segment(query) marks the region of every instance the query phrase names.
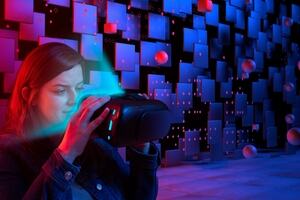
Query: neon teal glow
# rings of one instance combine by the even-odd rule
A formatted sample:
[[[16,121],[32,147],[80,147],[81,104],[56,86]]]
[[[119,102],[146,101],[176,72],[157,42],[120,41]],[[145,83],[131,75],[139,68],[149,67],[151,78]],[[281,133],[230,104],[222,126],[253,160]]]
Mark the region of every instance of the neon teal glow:
[[[115,115],[116,111],[114,108],[112,115]]]
[[[112,120],[110,120],[109,125],[109,131],[113,130],[112,129],[112,124],[113,126]]]

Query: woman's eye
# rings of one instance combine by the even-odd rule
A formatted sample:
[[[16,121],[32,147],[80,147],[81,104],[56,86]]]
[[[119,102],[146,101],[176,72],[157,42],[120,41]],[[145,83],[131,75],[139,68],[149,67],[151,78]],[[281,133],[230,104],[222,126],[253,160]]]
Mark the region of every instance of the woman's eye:
[[[65,93],[65,90],[56,90],[55,93],[60,95]]]

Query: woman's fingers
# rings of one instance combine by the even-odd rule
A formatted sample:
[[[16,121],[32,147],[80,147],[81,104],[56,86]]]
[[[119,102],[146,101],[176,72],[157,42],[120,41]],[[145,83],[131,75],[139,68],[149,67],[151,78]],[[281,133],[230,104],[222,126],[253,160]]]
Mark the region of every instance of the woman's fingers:
[[[99,116],[88,125],[88,132],[90,133],[102,123],[108,115],[110,111],[110,109],[109,108],[105,108],[105,110],[99,115],[101,116]]]
[[[91,120],[90,119],[96,110],[100,108],[102,106],[107,102],[108,102],[110,98],[102,98],[92,103],[85,108],[81,115],[79,119],[81,123],[82,123],[89,124],[87,123]]]
[[[74,118],[80,119],[84,111],[85,112],[88,107],[92,107],[93,106],[98,102],[103,101],[107,102],[110,98],[109,96],[105,97],[101,97],[101,98],[94,96],[90,96],[81,103],[80,108],[75,115]]]

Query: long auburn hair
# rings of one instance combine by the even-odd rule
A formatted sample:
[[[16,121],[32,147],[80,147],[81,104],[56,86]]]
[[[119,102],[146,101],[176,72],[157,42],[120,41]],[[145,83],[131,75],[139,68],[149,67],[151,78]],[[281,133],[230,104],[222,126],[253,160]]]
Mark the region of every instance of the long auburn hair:
[[[36,48],[28,54],[21,66],[16,77],[14,88],[10,97],[4,128],[5,132],[15,133],[19,135],[25,136],[27,130],[34,126],[34,121],[36,117],[34,113],[34,107],[32,104],[33,100],[36,98],[41,87],[46,83],[61,73],[72,68],[75,64],[81,64],[84,73],[84,60],[82,56],[73,49],[65,44],[53,42],[41,45]],[[29,94],[27,100],[23,99],[22,90],[25,86],[29,89]]]

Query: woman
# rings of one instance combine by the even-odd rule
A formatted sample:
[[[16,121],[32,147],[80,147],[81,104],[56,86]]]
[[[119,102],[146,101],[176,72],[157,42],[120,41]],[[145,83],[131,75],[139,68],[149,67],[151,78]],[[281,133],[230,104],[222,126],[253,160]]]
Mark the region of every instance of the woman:
[[[158,156],[158,151],[154,144],[147,143],[127,148],[127,155],[130,162],[129,166],[125,164],[115,148],[99,138],[90,139],[91,134],[95,128],[101,124],[110,111],[107,107],[94,121],[90,121],[93,112],[106,104],[110,97],[102,97],[90,96],[82,102],[78,109],[75,109],[78,95],[83,86],[83,75],[84,59],[75,51],[66,45],[58,43],[49,43],[40,46],[31,52],[24,61],[17,76],[15,86],[10,101],[5,129],[0,137],[0,199],[106,199],[155,199],[157,195],[157,182],[156,171],[159,163]],[[61,131],[48,131],[62,124],[67,124]]]

